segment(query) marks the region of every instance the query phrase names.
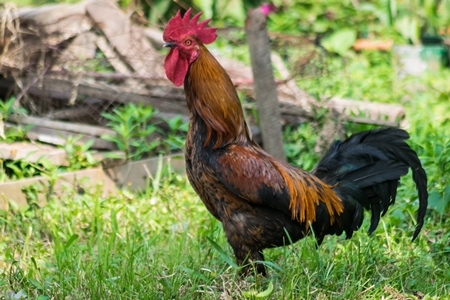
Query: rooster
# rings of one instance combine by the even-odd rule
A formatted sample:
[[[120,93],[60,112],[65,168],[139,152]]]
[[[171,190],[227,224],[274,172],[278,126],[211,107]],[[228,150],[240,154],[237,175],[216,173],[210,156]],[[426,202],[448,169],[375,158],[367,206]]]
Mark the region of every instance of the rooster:
[[[241,104],[230,77],[204,45],[213,42],[217,37],[216,28],[206,27],[210,19],[198,22],[201,12],[190,18],[190,8],[182,17],[179,11],[168,23],[163,33],[164,47],[171,48],[164,62],[166,77],[176,86],[184,85],[187,103],[190,113],[190,120],[185,149],[186,170],[188,179],[210,213],[222,222],[224,231],[243,273],[248,273],[253,265],[257,272],[265,275],[263,249],[288,245],[313,232],[319,246],[326,235],[340,235],[345,231],[347,239],[361,226],[365,209],[370,210],[372,215],[369,234],[377,228],[380,218],[394,202],[400,177],[407,174],[410,167],[418,191],[419,203],[417,223],[413,236],[414,241],[423,226],[428,199],[427,177],[416,154],[405,141],[409,136],[405,130],[394,128],[375,129],[356,134],[344,141],[336,141],[311,173],[270,156],[253,140],[250,129],[245,120]]]

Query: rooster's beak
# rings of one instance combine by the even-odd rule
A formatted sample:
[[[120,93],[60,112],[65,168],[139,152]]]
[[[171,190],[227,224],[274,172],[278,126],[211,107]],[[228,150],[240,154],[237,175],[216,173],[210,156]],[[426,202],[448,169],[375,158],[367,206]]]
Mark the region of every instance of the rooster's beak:
[[[163,45],[163,47],[167,47],[174,48],[177,44],[175,42],[169,41],[170,42],[165,42]]]

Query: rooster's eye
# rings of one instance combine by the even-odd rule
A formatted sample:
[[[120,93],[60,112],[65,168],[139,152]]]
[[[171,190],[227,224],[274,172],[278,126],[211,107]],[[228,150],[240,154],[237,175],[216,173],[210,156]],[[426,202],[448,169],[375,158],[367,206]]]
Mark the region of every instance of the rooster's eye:
[[[192,43],[193,42],[189,39],[185,41],[185,45],[190,46]]]

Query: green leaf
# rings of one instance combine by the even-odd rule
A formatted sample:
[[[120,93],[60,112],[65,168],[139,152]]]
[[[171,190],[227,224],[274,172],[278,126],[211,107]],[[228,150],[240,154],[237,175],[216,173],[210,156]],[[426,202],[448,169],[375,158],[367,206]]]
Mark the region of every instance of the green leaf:
[[[79,236],[77,234],[73,234],[66,243],[65,246],[65,251],[67,251],[73,243],[77,240]]]
[[[126,158],[125,153],[121,152],[107,152],[109,153],[105,153],[104,156],[108,158],[117,159],[122,159]]]
[[[106,113],[102,113],[102,116],[107,119],[115,121],[120,121],[120,119],[118,119],[116,115],[108,113],[104,112]]]
[[[357,34],[356,30],[348,28],[344,28],[336,31],[323,40],[322,44],[328,51],[337,53],[342,55],[352,47],[356,40]]]
[[[254,290],[247,291],[243,291],[242,293],[244,297],[252,299],[264,299],[270,296],[273,292],[273,283],[274,282],[270,281],[268,286],[266,290],[263,291],[258,293],[258,291]]]
[[[319,33],[325,33],[330,27],[330,23],[323,20],[317,20],[317,21],[313,23],[313,31]]]
[[[119,228],[117,220],[117,214],[115,210],[113,209],[111,209],[111,214],[110,212],[111,218],[111,223],[113,232],[116,234],[119,232]]]
[[[272,294],[273,290],[273,285],[272,281],[270,281],[268,286],[267,289],[257,294],[255,297],[260,299],[268,297]]]
[[[31,260],[33,264],[35,269],[37,270],[38,269],[36,261],[34,257],[31,257]]]
[[[395,28],[399,31],[403,38],[407,40],[410,39],[415,44],[419,43],[420,37],[420,27],[417,19],[411,16],[407,16],[405,15],[397,20],[395,23]]]
[[[277,270],[281,272],[283,272],[283,269],[281,267],[274,263],[269,261],[256,261],[256,263],[260,263],[265,265],[268,266],[272,267],[272,268]]]
[[[429,206],[433,207],[437,212],[441,214],[443,213],[446,206],[445,200],[442,195],[439,192],[435,191],[434,191],[429,194],[428,203],[429,201]]]
[[[33,286],[39,290],[42,290],[43,288],[40,282],[33,278],[28,278],[28,280]]]
[[[223,248],[214,241],[208,237],[206,237],[208,240],[217,251],[224,261],[234,268],[234,269],[238,269],[238,267],[236,263],[223,249]]]
[[[102,137],[101,138],[108,141],[115,142],[120,140],[116,135],[104,134],[100,136]]]
[[[86,141],[85,141],[82,146],[83,152],[88,151],[92,146],[95,142],[95,139],[90,139]]]

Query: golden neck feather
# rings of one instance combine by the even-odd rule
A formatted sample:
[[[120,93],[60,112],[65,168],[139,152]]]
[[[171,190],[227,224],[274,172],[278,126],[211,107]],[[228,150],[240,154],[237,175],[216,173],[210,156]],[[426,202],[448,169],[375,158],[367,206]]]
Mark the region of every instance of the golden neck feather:
[[[184,85],[188,106],[192,115],[200,117],[204,122],[206,126],[206,138],[204,146],[208,145],[215,136],[214,148],[233,142],[242,137],[249,137],[250,133],[246,125],[242,108],[239,98],[230,78],[224,69],[206,48],[200,44],[200,53],[198,57],[190,66]]]

